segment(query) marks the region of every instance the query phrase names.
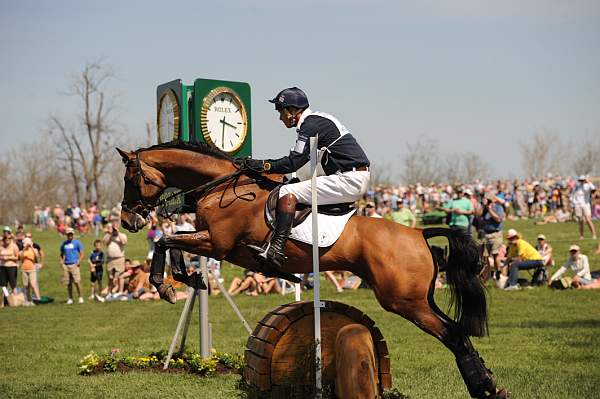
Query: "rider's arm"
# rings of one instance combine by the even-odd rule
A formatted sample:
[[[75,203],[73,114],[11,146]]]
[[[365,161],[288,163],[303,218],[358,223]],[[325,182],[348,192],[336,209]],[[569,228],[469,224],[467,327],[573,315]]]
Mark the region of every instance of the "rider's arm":
[[[310,153],[309,136],[302,132],[300,132],[294,147],[287,156],[277,159],[267,161],[271,164],[269,172],[274,173],[288,174],[296,171],[301,167],[308,162]]]

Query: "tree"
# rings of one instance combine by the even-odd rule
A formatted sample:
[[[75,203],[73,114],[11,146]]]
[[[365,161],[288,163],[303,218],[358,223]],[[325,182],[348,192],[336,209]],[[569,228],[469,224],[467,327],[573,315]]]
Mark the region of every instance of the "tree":
[[[388,162],[381,162],[376,164],[371,164],[370,171],[370,184],[373,186],[383,185],[387,185],[391,184],[392,180],[392,176],[391,176],[390,172],[393,168],[391,166]]]
[[[575,149],[574,157],[572,168],[576,175],[591,174],[600,171],[600,141],[598,138],[588,137]]]
[[[35,205],[49,205],[73,198],[73,192],[63,169],[58,164],[54,147],[45,140],[39,140],[29,144],[25,144],[5,154],[0,162],[0,206],[0,215],[4,222],[11,222],[16,219],[22,222],[29,221]]]
[[[547,131],[539,131],[529,138],[529,142],[521,142],[521,148],[522,164],[525,174],[530,177],[540,177],[549,172],[560,172],[564,168],[561,164],[562,155],[564,150],[558,134]]]
[[[49,119],[49,132],[55,144],[63,150],[60,160],[69,170],[76,192],[77,200],[81,203],[81,194],[79,190],[83,188],[84,201],[89,202],[93,199],[99,201],[103,200],[102,181],[111,158],[110,154],[118,143],[117,130],[117,124],[114,118],[116,96],[110,93],[107,87],[114,74],[98,60],[86,64],[81,72],[72,78],[70,89],[64,94],[75,97],[80,107],[80,111],[71,123],[59,116],[53,114]]]
[[[463,178],[461,156],[455,153],[448,153],[444,155],[443,160],[444,160],[441,173],[447,182],[451,184],[456,184],[462,182]]]
[[[437,181],[440,176],[440,168],[438,144],[435,140],[419,138],[414,144],[407,144],[407,152],[403,159],[402,177],[405,183],[412,184],[419,182],[426,184],[433,181]]]
[[[478,179],[488,179],[491,173],[491,168],[488,162],[484,161],[479,154],[472,152],[466,152],[462,154],[462,178],[464,182],[472,182]]]

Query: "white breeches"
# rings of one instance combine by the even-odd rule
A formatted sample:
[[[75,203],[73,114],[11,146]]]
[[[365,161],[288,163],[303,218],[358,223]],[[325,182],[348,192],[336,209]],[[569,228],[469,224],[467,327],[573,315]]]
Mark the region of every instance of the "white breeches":
[[[349,171],[342,173],[338,173],[326,176],[318,176],[316,179],[317,201],[319,205],[343,203],[357,201],[367,192],[370,179],[370,171]],[[296,183],[284,185],[280,188],[279,198],[287,194],[293,194],[297,199],[299,203],[311,205],[311,180],[307,180]]]

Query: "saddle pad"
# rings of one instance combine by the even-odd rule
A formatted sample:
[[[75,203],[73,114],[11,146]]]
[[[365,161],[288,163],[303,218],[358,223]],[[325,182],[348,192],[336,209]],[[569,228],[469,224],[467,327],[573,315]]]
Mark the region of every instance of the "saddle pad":
[[[333,245],[341,235],[345,226],[348,221],[355,213],[355,208],[349,212],[343,215],[335,216],[322,214],[318,214],[318,247],[328,247]],[[292,228],[290,238],[297,241],[312,245],[312,215],[309,215],[302,223]],[[274,221],[269,220],[269,224]]]

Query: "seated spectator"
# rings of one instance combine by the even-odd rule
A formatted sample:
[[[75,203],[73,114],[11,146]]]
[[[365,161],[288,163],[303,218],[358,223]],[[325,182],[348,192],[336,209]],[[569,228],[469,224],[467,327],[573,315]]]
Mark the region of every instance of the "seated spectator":
[[[551,214],[544,217],[543,220],[534,222],[537,225],[551,224],[558,223],[562,223],[570,220],[571,219],[571,215],[563,209],[559,207],[554,214]]]
[[[228,290],[229,295],[235,295],[241,292],[245,292],[247,295],[254,296],[258,296],[257,286],[258,286],[256,279],[254,277],[255,272],[246,269],[244,272],[244,278],[235,277],[232,281]]]
[[[210,295],[217,295],[221,293],[219,282],[221,283],[224,281],[221,277],[221,262],[213,258],[208,258],[207,263],[207,267],[209,274],[208,276],[209,284]]]
[[[536,245],[536,249],[542,257],[545,266],[554,266],[555,263],[553,257],[553,249],[550,244],[546,242],[546,238],[544,234],[539,234],[537,238],[538,243]]]
[[[361,285],[362,281],[361,278],[348,271],[343,271],[341,280],[339,281],[339,285],[344,289],[350,289],[354,290],[358,289]]]
[[[128,289],[133,280],[135,282],[138,275],[141,271],[142,265],[139,261],[135,260],[131,261],[128,258],[125,262],[125,271],[118,276],[118,290],[115,297],[127,297],[128,294],[131,293]]]
[[[519,290],[518,278],[520,270],[537,269],[544,266],[542,257],[533,246],[521,238],[515,229],[510,229],[507,233],[507,238],[509,242],[507,257],[507,263],[502,270],[502,274],[499,281],[499,287],[502,288],[502,282],[508,280],[509,285],[504,289],[508,291]],[[508,269],[510,269],[510,276],[507,277]]]
[[[282,290],[281,286],[276,278],[268,278],[263,275],[259,273],[255,273],[254,278],[257,284],[257,292],[261,294],[267,294],[272,293],[281,294],[281,290]]]
[[[592,279],[589,264],[588,257],[585,255],[580,253],[580,248],[576,245],[571,245],[569,249],[570,256],[565,263],[551,276],[549,284],[556,280],[559,280],[570,267],[575,274],[571,285],[576,288],[581,288],[592,284],[596,285],[596,281]]]
[[[149,274],[150,266],[150,262],[146,261],[146,263],[137,267],[135,273],[131,276],[127,285],[127,292],[130,297],[137,299],[146,292],[150,290]],[[132,267],[137,262],[139,265],[139,262],[134,261]]]

